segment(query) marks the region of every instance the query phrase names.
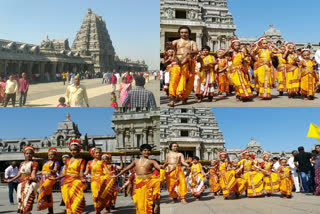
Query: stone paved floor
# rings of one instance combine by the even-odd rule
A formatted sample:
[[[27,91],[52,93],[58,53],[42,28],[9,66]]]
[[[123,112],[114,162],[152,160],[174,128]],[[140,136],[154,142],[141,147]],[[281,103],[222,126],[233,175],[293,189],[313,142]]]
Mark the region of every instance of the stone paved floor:
[[[10,206],[8,198],[8,191],[6,187],[5,186],[1,186],[0,191],[0,214],[5,214],[16,213],[17,211],[16,195],[14,192],[14,200],[15,204]],[[118,195],[116,207],[116,210],[113,210],[112,213],[117,214],[135,214],[135,209],[134,204],[131,198],[132,197],[125,197],[121,195]],[[64,208],[63,206],[59,206],[61,199],[61,194],[59,193],[55,193],[53,194],[54,204],[54,213],[57,214],[63,214],[64,212]],[[86,205],[84,214],[94,214],[94,208],[91,193],[85,193],[85,194]],[[48,213],[46,209],[46,211],[36,211],[36,205],[37,207],[36,201],[33,206],[33,209],[32,214],[44,214]]]
[[[197,103],[195,96],[192,92],[189,98],[187,105],[182,105],[181,102],[176,104],[177,107],[320,107],[320,95],[317,93],[314,100],[310,101],[305,101],[300,98],[288,99],[287,95],[282,96],[278,96],[278,92],[276,89],[272,89],[271,93],[273,98],[272,100],[263,100],[254,98],[252,102],[236,102],[235,96],[231,96],[214,102],[210,102],[205,98],[202,103]],[[165,92],[160,92],[160,107],[166,107],[169,102]],[[218,99],[217,94],[213,99]],[[254,97],[256,97],[256,93],[254,93]]]
[[[31,84],[28,93],[26,107],[56,107],[58,103],[59,98],[65,95],[67,85],[65,85],[61,82],[54,82],[50,83]],[[87,88],[87,92],[89,99],[89,105],[92,107],[110,107],[111,97],[111,93],[112,89],[111,85],[101,84],[103,78],[96,78],[98,79],[81,80],[81,84],[82,84]],[[160,80],[154,80],[153,75],[150,78],[151,81],[145,85],[145,88],[153,92],[158,106],[159,106],[160,94],[159,88],[160,88]],[[118,105],[121,106],[120,99],[117,99]],[[16,106],[18,105],[19,94],[17,97]],[[10,101],[8,107],[11,107],[11,103]],[[119,89],[119,85],[117,85],[117,90]],[[119,92],[117,91],[116,94]]]
[[[276,194],[272,197],[250,198],[246,198],[242,196],[238,199],[225,200],[220,196],[213,199],[210,192],[206,191],[200,201],[195,201],[189,193],[187,196],[188,205],[184,205],[180,203],[175,204],[171,204],[171,199],[168,195],[167,191],[163,191],[161,194],[161,213],[170,214],[223,214],[272,214],[287,214],[320,213],[320,197],[302,193],[293,193],[293,199],[283,199],[278,196],[281,194]]]

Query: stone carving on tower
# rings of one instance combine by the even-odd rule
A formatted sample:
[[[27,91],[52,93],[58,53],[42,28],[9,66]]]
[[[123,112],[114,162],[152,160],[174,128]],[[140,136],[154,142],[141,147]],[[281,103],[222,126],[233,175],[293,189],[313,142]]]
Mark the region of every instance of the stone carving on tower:
[[[161,108],[160,129],[160,147],[163,152],[161,154],[161,159],[164,160],[165,154],[169,152],[168,147],[170,143],[175,142],[179,143],[180,152],[183,152],[185,156],[197,156],[201,159],[209,160],[217,157],[218,152],[224,150],[225,141],[213,113],[210,108]]]
[[[103,18],[97,14],[93,13],[91,9],[89,9],[83,20],[80,30],[78,31],[74,41],[72,45],[72,51],[76,52],[80,52],[81,55],[86,55],[91,57],[94,63],[94,68],[95,72],[101,72],[112,71],[115,67],[115,61],[114,63],[115,55],[115,51],[107,29],[106,24]]]

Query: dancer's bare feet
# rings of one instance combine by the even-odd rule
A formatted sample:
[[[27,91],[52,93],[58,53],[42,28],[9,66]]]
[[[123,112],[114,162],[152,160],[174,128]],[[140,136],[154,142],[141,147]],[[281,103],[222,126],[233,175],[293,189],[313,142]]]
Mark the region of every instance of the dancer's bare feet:
[[[171,203],[173,204],[178,202],[178,199],[176,198],[175,197]]]
[[[185,199],[181,199],[181,203],[186,204],[187,204],[186,200]]]

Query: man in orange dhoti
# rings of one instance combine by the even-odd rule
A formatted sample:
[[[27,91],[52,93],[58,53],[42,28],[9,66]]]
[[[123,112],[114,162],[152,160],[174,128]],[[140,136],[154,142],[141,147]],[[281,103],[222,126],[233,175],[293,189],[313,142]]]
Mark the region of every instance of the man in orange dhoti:
[[[179,40],[175,40],[171,43],[176,51],[176,55],[179,61],[179,66],[175,66],[171,68],[171,74],[169,87],[170,105],[168,106],[173,107],[177,99],[182,99],[182,103],[185,105],[190,94],[193,89],[194,79],[194,74],[196,63],[193,59],[193,55],[198,54],[198,49],[196,43],[189,39],[191,32],[190,28],[186,26],[181,26],[178,31],[180,38]]]
[[[113,178],[119,177],[127,171],[131,169],[136,168],[135,184],[135,194],[134,201],[136,209],[137,214],[154,214],[154,201],[160,199],[160,181],[159,177],[153,174],[153,168],[159,170],[165,166],[160,165],[154,160],[147,159],[151,152],[152,147],[148,144],[144,144],[140,146],[140,150],[142,157],[139,159],[134,160],[131,164],[115,176],[110,176]]]
[[[50,177],[57,177],[57,173],[60,167],[60,163],[59,162],[55,160],[57,153],[57,149],[55,148],[50,148],[48,151],[48,161],[43,165],[42,170],[42,171],[36,174],[41,175],[40,186],[37,205],[37,209],[38,211],[48,209],[49,214],[53,214],[53,205],[52,188],[56,182],[57,181],[48,179]]]
[[[189,168],[189,164],[185,162],[185,160],[183,154],[178,152],[178,144],[176,143],[171,143],[169,146],[170,152],[167,154],[166,159],[166,163],[168,163],[168,167],[166,169],[166,176],[165,174],[166,179],[166,183],[170,197],[173,198],[173,202],[177,202],[178,201],[178,197],[180,198],[182,203],[186,204],[187,203],[185,199],[186,199],[187,189],[186,181],[184,172],[181,165],[183,165]]]

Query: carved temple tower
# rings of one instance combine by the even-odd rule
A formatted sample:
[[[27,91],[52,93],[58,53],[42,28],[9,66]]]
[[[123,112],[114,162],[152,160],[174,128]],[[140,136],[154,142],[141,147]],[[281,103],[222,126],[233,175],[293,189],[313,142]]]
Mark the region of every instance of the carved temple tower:
[[[194,156],[197,156],[201,159],[209,160],[218,157],[218,152],[224,150],[225,141],[221,132],[218,126],[218,124],[210,108],[161,108],[160,129],[160,142],[161,160],[165,160],[165,156],[169,151],[168,145],[173,142],[177,142],[179,146],[179,152],[183,153],[186,158]]]
[[[91,9],[88,9],[88,11],[84,18],[80,29],[77,33],[76,37],[72,45],[72,51],[79,51],[81,55],[86,56],[91,56],[92,60],[94,64],[94,68],[95,72],[101,72],[112,71],[115,67],[115,61],[114,63],[115,55],[115,51],[107,29],[106,24],[103,18],[97,14],[93,13]]]
[[[196,41],[199,50],[202,46],[207,45],[214,51],[221,48],[228,48],[228,43],[235,35],[236,25],[234,24],[232,15],[229,11],[226,0],[183,0],[185,1],[177,0],[160,0],[160,42],[161,46],[160,49],[163,53],[166,41],[171,41],[179,38],[178,32],[178,28],[183,25],[188,25],[191,29],[192,33],[190,36],[192,40]]]

